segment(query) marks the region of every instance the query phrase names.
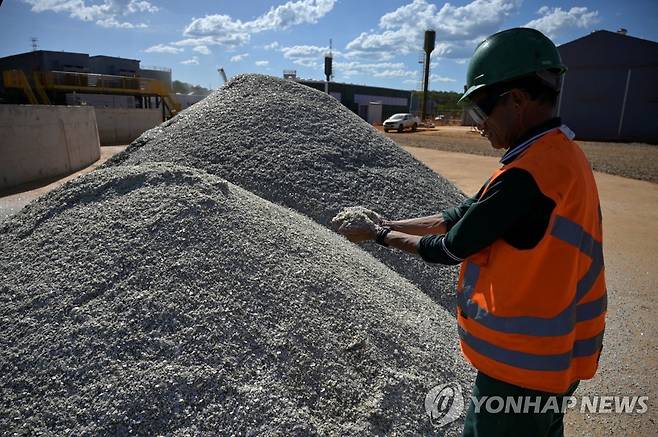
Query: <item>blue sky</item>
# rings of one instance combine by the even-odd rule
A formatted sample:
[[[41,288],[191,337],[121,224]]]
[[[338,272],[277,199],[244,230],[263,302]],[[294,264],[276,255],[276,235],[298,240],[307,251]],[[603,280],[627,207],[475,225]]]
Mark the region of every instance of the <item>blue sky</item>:
[[[423,30],[431,28],[437,31],[437,47],[432,56],[431,89],[461,91],[465,80],[466,63],[478,41],[495,31],[517,26],[535,27],[551,37],[556,44],[565,43],[599,29],[614,31],[621,27],[628,29],[630,35],[658,42],[658,0],[610,1],[486,0],[439,2],[427,0],[378,0],[374,1],[340,0],[244,1],[104,0],[5,0],[0,8],[0,57],[31,50],[31,37],[37,37],[39,48],[118,56],[141,60],[143,66],[172,67],[174,79],[216,88],[220,82],[216,68],[223,67],[229,76],[248,71],[281,76],[284,69],[296,70],[299,77],[323,80],[323,55],[328,50],[329,40],[333,40],[334,80],[338,81],[406,89],[418,89],[422,67],[418,62],[421,53]]]

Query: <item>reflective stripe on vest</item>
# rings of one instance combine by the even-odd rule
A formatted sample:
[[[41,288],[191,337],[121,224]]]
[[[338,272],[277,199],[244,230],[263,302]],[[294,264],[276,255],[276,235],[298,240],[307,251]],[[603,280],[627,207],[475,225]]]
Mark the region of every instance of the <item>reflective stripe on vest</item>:
[[[551,235],[578,248],[592,259],[590,267],[583,277],[578,281],[575,297],[569,306],[559,314],[552,318],[525,316],[510,317],[498,316],[487,311],[474,302],[470,298],[478,280],[480,268],[474,263],[467,261],[463,281],[462,291],[458,295],[458,304],[466,316],[491,329],[506,333],[539,336],[560,336],[570,333],[574,328],[576,323],[596,318],[605,312],[607,308],[607,292],[598,299],[584,304],[577,304],[591,288],[603,269],[603,258],[602,245],[598,242],[578,224],[564,217],[557,216],[553,227],[551,231]]]
[[[470,347],[479,353],[497,361],[519,368],[538,371],[561,371],[569,369],[572,358],[589,356],[598,352],[601,348],[604,332],[602,331],[595,336],[587,339],[577,340],[574,343],[573,350],[563,354],[547,355],[534,354],[515,351],[503,348],[471,335],[462,328],[458,327],[460,338]]]
[[[577,302],[590,290],[603,267],[602,245],[577,224],[563,217],[557,216],[551,235],[578,248],[593,259],[590,268],[578,282],[576,295],[570,306],[554,318],[546,318],[525,316],[519,317],[508,317],[498,316],[488,312],[476,303],[469,299],[478,279],[480,267],[468,261],[464,275],[462,292],[458,294],[458,304],[466,316],[491,329],[507,333],[541,336],[562,336],[572,331],[576,323],[593,319],[603,314],[607,308],[607,292],[594,301],[583,304]],[[530,370],[549,371],[560,371],[569,369],[572,357],[585,357],[596,353],[601,349],[604,331],[593,337],[575,341],[572,350],[563,354],[545,355],[527,353],[511,350],[495,345],[466,332],[463,328],[458,327],[460,338],[470,347],[479,353],[497,361],[516,367]]]

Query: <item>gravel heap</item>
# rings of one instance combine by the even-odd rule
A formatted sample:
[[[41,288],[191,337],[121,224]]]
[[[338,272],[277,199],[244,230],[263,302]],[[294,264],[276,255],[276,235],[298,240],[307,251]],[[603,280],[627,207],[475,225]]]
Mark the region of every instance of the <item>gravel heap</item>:
[[[132,165],[148,162],[169,162],[200,169],[219,176],[264,198],[299,211],[326,226],[343,207],[360,205],[378,212],[391,220],[433,214],[463,200],[463,195],[450,183],[432,171],[330,96],[295,82],[262,75],[242,75],[235,78],[222,88],[167,122],[147,132],[135,141],[127,150],[110,161],[107,166],[122,164]],[[443,306],[453,311],[455,304],[456,269],[425,264],[421,259],[367,242],[365,248],[387,265],[411,281]]]
[[[426,434],[434,430],[457,436],[461,420],[446,428],[433,429],[425,414],[424,397],[434,385],[458,380],[465,388],[472,382],[472,372],[459,355],[454,318],[425,294],[358,247],[294,211],[269,202],[204,171],[168,164],[146,164],[97,170],[49,193],[0,224],[0,323],[3,331],[0,352],[0,427],[6,434],[57,435],[205,435]]]

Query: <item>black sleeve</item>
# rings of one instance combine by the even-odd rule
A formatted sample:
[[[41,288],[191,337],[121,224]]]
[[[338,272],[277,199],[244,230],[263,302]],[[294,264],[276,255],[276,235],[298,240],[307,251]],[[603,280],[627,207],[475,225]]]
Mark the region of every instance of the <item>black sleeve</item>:
[[[490,179],[488,179],[474,196],[468,198],[458,206],[444,210],[442,211],[442,215],[448,231],[463,217],[471,205],[477,201]]]
[[[458,264],[465,258],[478,252],[517,228],[522,229],[525,222],[531,221],[545,228],[534,234],[542,236],[554,205],[539,189],[533,177],[526,170],[513,168],[500,175],[481,198],[471,204],[458,222],[452,226],[447,234],[426,236],[421,239],[418,249],[419,254],[425,261],[444,264]],[[538,214],[543,215],[539,220],[533,219]],[[552,206],[546,209],[547,199]]]

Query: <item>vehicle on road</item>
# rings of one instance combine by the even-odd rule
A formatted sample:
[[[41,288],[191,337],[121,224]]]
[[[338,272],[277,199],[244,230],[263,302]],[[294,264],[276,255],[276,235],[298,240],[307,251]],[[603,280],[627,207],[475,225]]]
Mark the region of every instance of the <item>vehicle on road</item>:
[[[420,122],[419,118],[409,113],[398,113],[385,120],[383,124],[384,130],[386,133],[390,130],[397,130],[398,132],[402,132],[408,128],[415,132]]]

